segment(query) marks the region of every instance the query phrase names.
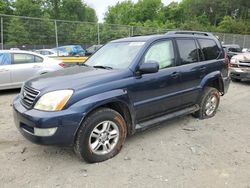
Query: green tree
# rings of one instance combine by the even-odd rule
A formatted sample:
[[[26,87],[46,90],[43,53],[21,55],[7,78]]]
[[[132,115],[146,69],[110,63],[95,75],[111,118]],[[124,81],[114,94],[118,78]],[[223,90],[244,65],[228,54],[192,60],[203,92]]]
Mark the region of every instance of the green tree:
[[[244,20],[236,19],[238,20],[231,18],[233,17],[227,16],[225,16],[222,21],[223,22],[220,22],[218,29],[219,32],[232,33],[246,34],[250,32],[248,27],[250,23],[250,21],[247,22],[249,23],[242,21]]]
[[[127,25],[131,23],[136,21],[134,3],[131,1],[126,1],[122,2],[119,2],[114,6],[108,8],[108,12],[106,12],[105,17],[104,19],[106,23],[114,24],[118,24]]]
[[[14,44],[14,45],[18,44],[23,45],[23,44],[27,44],[29,40],[28,33],[23,25],[22,21],[20,19],[16,18],[11,18],[10,22],[7,28],[7,43],[10,44]]]
[[[1,0],[0,3],[0,14],[13,14],[12,5],[11,1],[9,0]]]
[[[39,17],[41,17],[43,15],[42,8],[42,0],[16,0],[13,5],[15,9],[14,13],[19,16]]]
[[[155,21],[153,20],[158,20],[163,7],[163,2],[162,4],[161,0],[139,0],[138,3],[135,4],[136,18],[137,21],[142,22],[146,22],[148,20]]]

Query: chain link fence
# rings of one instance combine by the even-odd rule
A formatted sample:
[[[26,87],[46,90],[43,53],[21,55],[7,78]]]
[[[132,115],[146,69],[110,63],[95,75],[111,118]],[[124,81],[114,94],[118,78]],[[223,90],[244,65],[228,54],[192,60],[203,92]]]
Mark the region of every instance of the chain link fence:
[[[122,25],[106,24],[72,21],[58,20],[35,18],[0,14],[0,49],[5,49],[16,48],[28,50],[32,50],[50,48],[66,45],[80,45],[85,48],[95,44],[104,44],[111,40],[126,37],[137,35],[145,35],[166,33],[169,29],[156,28],[152,27],[132,26]],[[244,48],[250,48],[250,35],[244,35],[220,33],[215,33],[224,44],[237,44]]]

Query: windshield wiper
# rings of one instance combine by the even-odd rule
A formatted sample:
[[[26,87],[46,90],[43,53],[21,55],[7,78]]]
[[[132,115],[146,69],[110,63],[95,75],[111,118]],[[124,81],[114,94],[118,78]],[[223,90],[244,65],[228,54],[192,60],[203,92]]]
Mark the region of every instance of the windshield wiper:
[[[107,69],[109,70],[114,68],[107,66],[97,65],[92,67],[96,68]]]
[[[83,64],[80,65],[83,66],[89,67],[89,65],[83,63]]]

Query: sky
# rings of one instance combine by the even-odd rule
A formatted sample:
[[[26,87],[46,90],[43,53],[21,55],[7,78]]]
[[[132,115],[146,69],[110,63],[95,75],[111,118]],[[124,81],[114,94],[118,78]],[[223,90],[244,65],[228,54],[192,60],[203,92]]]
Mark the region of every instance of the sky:
[[[121,2],[125,0],[84,0],[85,3],[96,10],[97,15],[98,19],[99,22],[103,22],[104,15],[107,10],[108,10],[108,6],[110,6],[114,5],[118,2]],[[172,2],[172,1],[176,1],[178,2],[181,0],[162,0],[162,2],[166,5]],[[133,2],[137,2],[137,0],[132,0]]]

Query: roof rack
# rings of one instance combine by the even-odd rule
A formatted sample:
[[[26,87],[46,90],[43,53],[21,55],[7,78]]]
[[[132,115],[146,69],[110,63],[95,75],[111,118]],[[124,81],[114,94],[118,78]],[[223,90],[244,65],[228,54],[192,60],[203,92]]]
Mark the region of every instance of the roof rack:
[[[143,35],[139,34],[135,34],[130,37],[133,37],[144,36],[157,35],[162,35],[165,33],[153,32],[152,33],[144,34]]]
[[[214,36],[212,35],[214,34],[207,32],[193,31],[170,31],[166,33],[167,35],[170,34],[180,34],[195,35],[210,36]]]

